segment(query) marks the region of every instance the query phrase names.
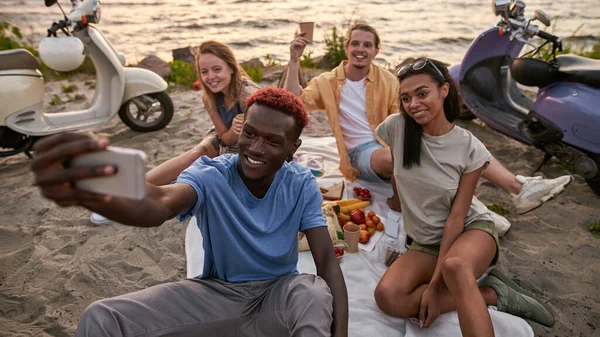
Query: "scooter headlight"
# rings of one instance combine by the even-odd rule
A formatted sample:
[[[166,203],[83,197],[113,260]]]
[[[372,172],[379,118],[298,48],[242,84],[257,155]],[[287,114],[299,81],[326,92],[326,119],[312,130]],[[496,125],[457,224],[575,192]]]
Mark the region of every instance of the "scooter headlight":
[[[75,22],[84,24],[91,23],[98,23],[100,20],[100,0],[84,0],[76,4],[67,16],[69,20]]]
[[[92,0],[93,2],[92,9],[93,7],[93,13],[94,21],[95,23],[99,23],[101,16],[100,1],[98,0]]]

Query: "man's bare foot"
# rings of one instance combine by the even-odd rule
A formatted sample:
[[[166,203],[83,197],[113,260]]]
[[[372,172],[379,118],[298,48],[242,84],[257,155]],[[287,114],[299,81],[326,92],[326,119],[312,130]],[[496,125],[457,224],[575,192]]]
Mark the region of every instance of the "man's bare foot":
[[[399,212],[403,211],[401,209],[401,203],[397,195],[394,196],[387,199],[387,203],[389,208],[395,211]]]

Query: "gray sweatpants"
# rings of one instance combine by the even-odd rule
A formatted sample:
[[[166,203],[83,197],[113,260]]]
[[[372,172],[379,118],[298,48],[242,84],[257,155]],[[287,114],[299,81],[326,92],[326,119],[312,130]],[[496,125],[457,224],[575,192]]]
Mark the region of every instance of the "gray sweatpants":
[[[318,276],[306,274],[284,276],[273,280],[230,283],[217,279],[191,279],[158,285],[139,291],[113,298],[96,301],[85,310],[76,332],[76,337],[127,336],[145,337],[156,336],[192,336],[196,337],[207,336],[312,336],[331,336],[333,300],[330,290],[325,281]]]

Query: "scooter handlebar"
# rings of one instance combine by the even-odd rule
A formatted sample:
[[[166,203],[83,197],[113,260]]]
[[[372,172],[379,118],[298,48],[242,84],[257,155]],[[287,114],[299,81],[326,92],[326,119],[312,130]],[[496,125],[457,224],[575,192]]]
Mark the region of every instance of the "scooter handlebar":
[[[538,30],[537,35],[542,38],[552,42],[559,45],[562,45],[560,37],[556,36],[541,30]]]
[[[48,37],[52,36],[56,36],[56,32],[60,29],[64,31],[64,27],[65,29],[68,25],[68,23],[64,20],[60,20],[58,23],[56,22],[53,23],[51,27],[47,30],[48,33]]]

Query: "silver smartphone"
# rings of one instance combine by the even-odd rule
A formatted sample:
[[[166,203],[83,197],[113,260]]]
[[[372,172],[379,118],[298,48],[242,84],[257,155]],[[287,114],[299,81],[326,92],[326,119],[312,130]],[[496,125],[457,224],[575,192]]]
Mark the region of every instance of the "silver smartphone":
[[[132,149],[108,146],[106,150],[85,154],[72,159],[71,166],[76,167],[107,165],[113,165],[117,167],[117,174],[107,177],[90,178],[78,181],[75,185],[79,189],[96,193],[105,194],[135,199],[139,200],[144,198],[146,193],[145,184],[146,162],[146,155],[143,151]]]

